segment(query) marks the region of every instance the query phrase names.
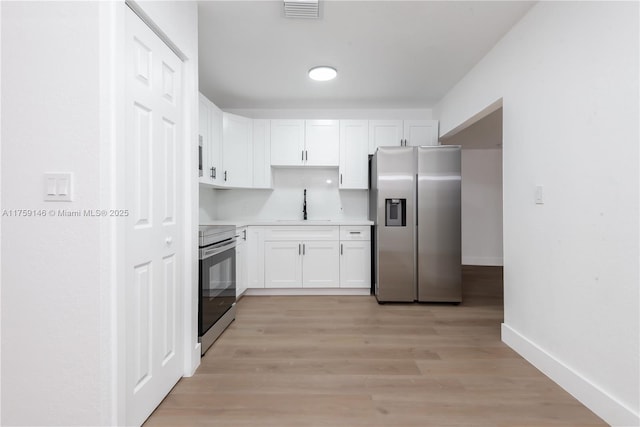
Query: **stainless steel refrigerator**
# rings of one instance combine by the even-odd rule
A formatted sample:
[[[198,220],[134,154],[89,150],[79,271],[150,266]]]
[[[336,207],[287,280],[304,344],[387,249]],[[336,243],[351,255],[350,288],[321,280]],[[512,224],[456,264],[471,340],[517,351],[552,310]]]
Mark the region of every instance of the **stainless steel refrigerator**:
[[[378,302],[461,302],[461,159],[459,146],[424,146],[420,147],[379,147],[371,160],[370,219],[374,221],[375,237],[375,294]]]

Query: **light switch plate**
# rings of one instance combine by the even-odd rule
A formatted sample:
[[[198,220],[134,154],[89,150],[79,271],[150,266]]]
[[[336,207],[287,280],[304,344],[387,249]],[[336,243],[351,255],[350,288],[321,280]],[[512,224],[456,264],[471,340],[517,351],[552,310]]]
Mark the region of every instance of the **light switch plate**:
[[[44,173],[44,201],[72,201],[73,195],[73,174],[69,172],[70,173]]]
[[[541,186],[536,186],[535,189],[535,203],[538,204],[544,204],[543,195],[543,187]]]

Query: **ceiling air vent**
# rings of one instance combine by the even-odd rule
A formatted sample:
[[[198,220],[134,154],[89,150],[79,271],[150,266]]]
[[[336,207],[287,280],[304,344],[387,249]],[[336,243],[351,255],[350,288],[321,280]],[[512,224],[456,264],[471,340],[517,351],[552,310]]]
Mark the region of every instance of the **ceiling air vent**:
[[[308,18],[315,19],[319,18],[319,0],[299,0],[293,1],[285,0],[284,5],[285,17],[290,18]]]

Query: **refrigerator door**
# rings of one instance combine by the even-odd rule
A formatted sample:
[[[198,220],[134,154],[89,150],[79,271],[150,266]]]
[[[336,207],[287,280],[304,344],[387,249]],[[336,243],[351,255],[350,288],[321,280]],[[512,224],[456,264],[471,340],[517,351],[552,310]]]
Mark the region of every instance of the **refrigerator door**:
[[[418,167],[417,174],[418,184],[417,197],[418,201],[417,238],[418,302],[461,302],[462,297],[461,292],[461,155],[459,146],[435,146],[433,147],[418,147]]]
[[[376,297],[379,302],[412,302],[416,298],[415,275],[415,164],[414,148],[409,147],[379,147],[373,160],[375,174],[372,178],[376,181],[372,186],[376,194],[376,216],[375,220],[376,238]]]

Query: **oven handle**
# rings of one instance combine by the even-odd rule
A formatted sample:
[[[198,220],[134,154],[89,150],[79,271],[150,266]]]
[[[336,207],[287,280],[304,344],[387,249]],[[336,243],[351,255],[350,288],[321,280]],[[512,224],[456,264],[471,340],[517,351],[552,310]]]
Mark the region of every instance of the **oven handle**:
[[[200,255],[199,259],[202,260],[206,259],[223,252],[229,249],[235,248],[237,245],[237,241],[235,237],[233,239],[225,241],[209,247],[200,249]]]

